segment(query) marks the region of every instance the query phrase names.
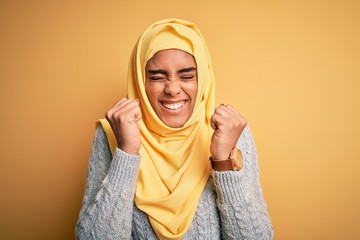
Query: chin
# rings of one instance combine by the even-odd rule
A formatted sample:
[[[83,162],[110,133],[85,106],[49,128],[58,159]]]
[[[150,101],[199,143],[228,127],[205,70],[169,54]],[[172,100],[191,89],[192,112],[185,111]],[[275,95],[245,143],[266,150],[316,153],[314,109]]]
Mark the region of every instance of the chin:
[[[184,126],[186,122],[187,121],[179,121],[178,119],[175,121],[163,121],[165,125],[169,126],[167,127],[176,128],[180,128]]]

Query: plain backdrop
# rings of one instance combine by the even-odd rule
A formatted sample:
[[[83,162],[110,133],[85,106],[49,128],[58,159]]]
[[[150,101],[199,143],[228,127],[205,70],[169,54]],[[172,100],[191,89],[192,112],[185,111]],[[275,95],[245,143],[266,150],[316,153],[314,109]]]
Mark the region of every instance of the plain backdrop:
[[[360,126],[360,2],[347,0],[339,1],[295,1],[193,0],[171,1],[160,0],[108,1],[11,1],[1,0],[0,5],[0,182],[0,238],[5,240],[16,239],[75,239],[74,230],[84,192],[87,164],[95,128],[95,121],[121,97],[126,95],[126,80],[129,55],[140,33],[156,20],[173,17],[186,19],[195,23],[205,36],[211,55],[217,83],[216,102],[233,104],[247,119],[257,145],[263,190],[275,231],[275,239],[303,240],[336,239],[359,239],[360,213]]]

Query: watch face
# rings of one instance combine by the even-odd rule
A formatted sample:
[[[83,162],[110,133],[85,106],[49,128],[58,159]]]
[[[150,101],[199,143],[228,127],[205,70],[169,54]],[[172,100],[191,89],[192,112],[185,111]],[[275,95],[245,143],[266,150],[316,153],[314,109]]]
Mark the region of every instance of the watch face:
[[[211,157],[209,158],[211,162],[212,169],[216,171],[229,171],[233,170],[234,171],[238,171],[242,168],[243,162],[242,158],[242,154],[240,150],[234,147],[230,154],[229,159],[225,160],[215,160]]]
[[[242,154],[241,152],[237,147],[236,150],[233,161],[234,163],[233,170],[240,170],[242,167]]]

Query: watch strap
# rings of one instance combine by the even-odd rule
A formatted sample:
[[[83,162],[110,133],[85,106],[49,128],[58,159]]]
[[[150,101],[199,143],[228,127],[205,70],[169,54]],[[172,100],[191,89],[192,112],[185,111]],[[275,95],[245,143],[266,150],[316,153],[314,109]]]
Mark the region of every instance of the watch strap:
[[[235,147],[230,151],[229,158],[225,160],[217,160],[210,157],[211,165],[212,165],[212,169],[216,171],[239,171],[242,167],[243,162],[242,155],[242,154],[239,148]]]
[[[232,159],[222,160],[213,160],[211,156],[210,158],[211,164],[213,170],[218,171],[226,171],[233,170],[232,161]]]

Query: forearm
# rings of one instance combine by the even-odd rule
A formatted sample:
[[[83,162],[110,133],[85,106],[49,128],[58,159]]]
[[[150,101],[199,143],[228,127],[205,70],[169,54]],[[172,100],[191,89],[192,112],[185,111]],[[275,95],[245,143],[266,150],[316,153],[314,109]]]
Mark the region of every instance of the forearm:
[[[101,145],[95,143],[93,147],[93,153],[89,162],[89,168],[87,182],[87,187],[82,207],[76,228],[76,233],[77,239],[129,239],[131,235],[131,227],[135,189],[137,173],[140,162],[140,156],[133,156],[125,153],[118,149],[116,150],[113,158],[109,162],[105,159],[108,154]],[[97,138],[106,138],[101,133]],[[104,143],[101,139],[99,143]]]
[[[241,171],[213,172],[214,182],[217,195],[217,199],[222,225],[222,233],[224,239],[272,239],[273,233],[272,225],[267,211],[266,204],[263,197],[259,178],[259,174],[256,151],[250,131],[247,128],[240,139],[239,146],[244,156],[243,166]]]

